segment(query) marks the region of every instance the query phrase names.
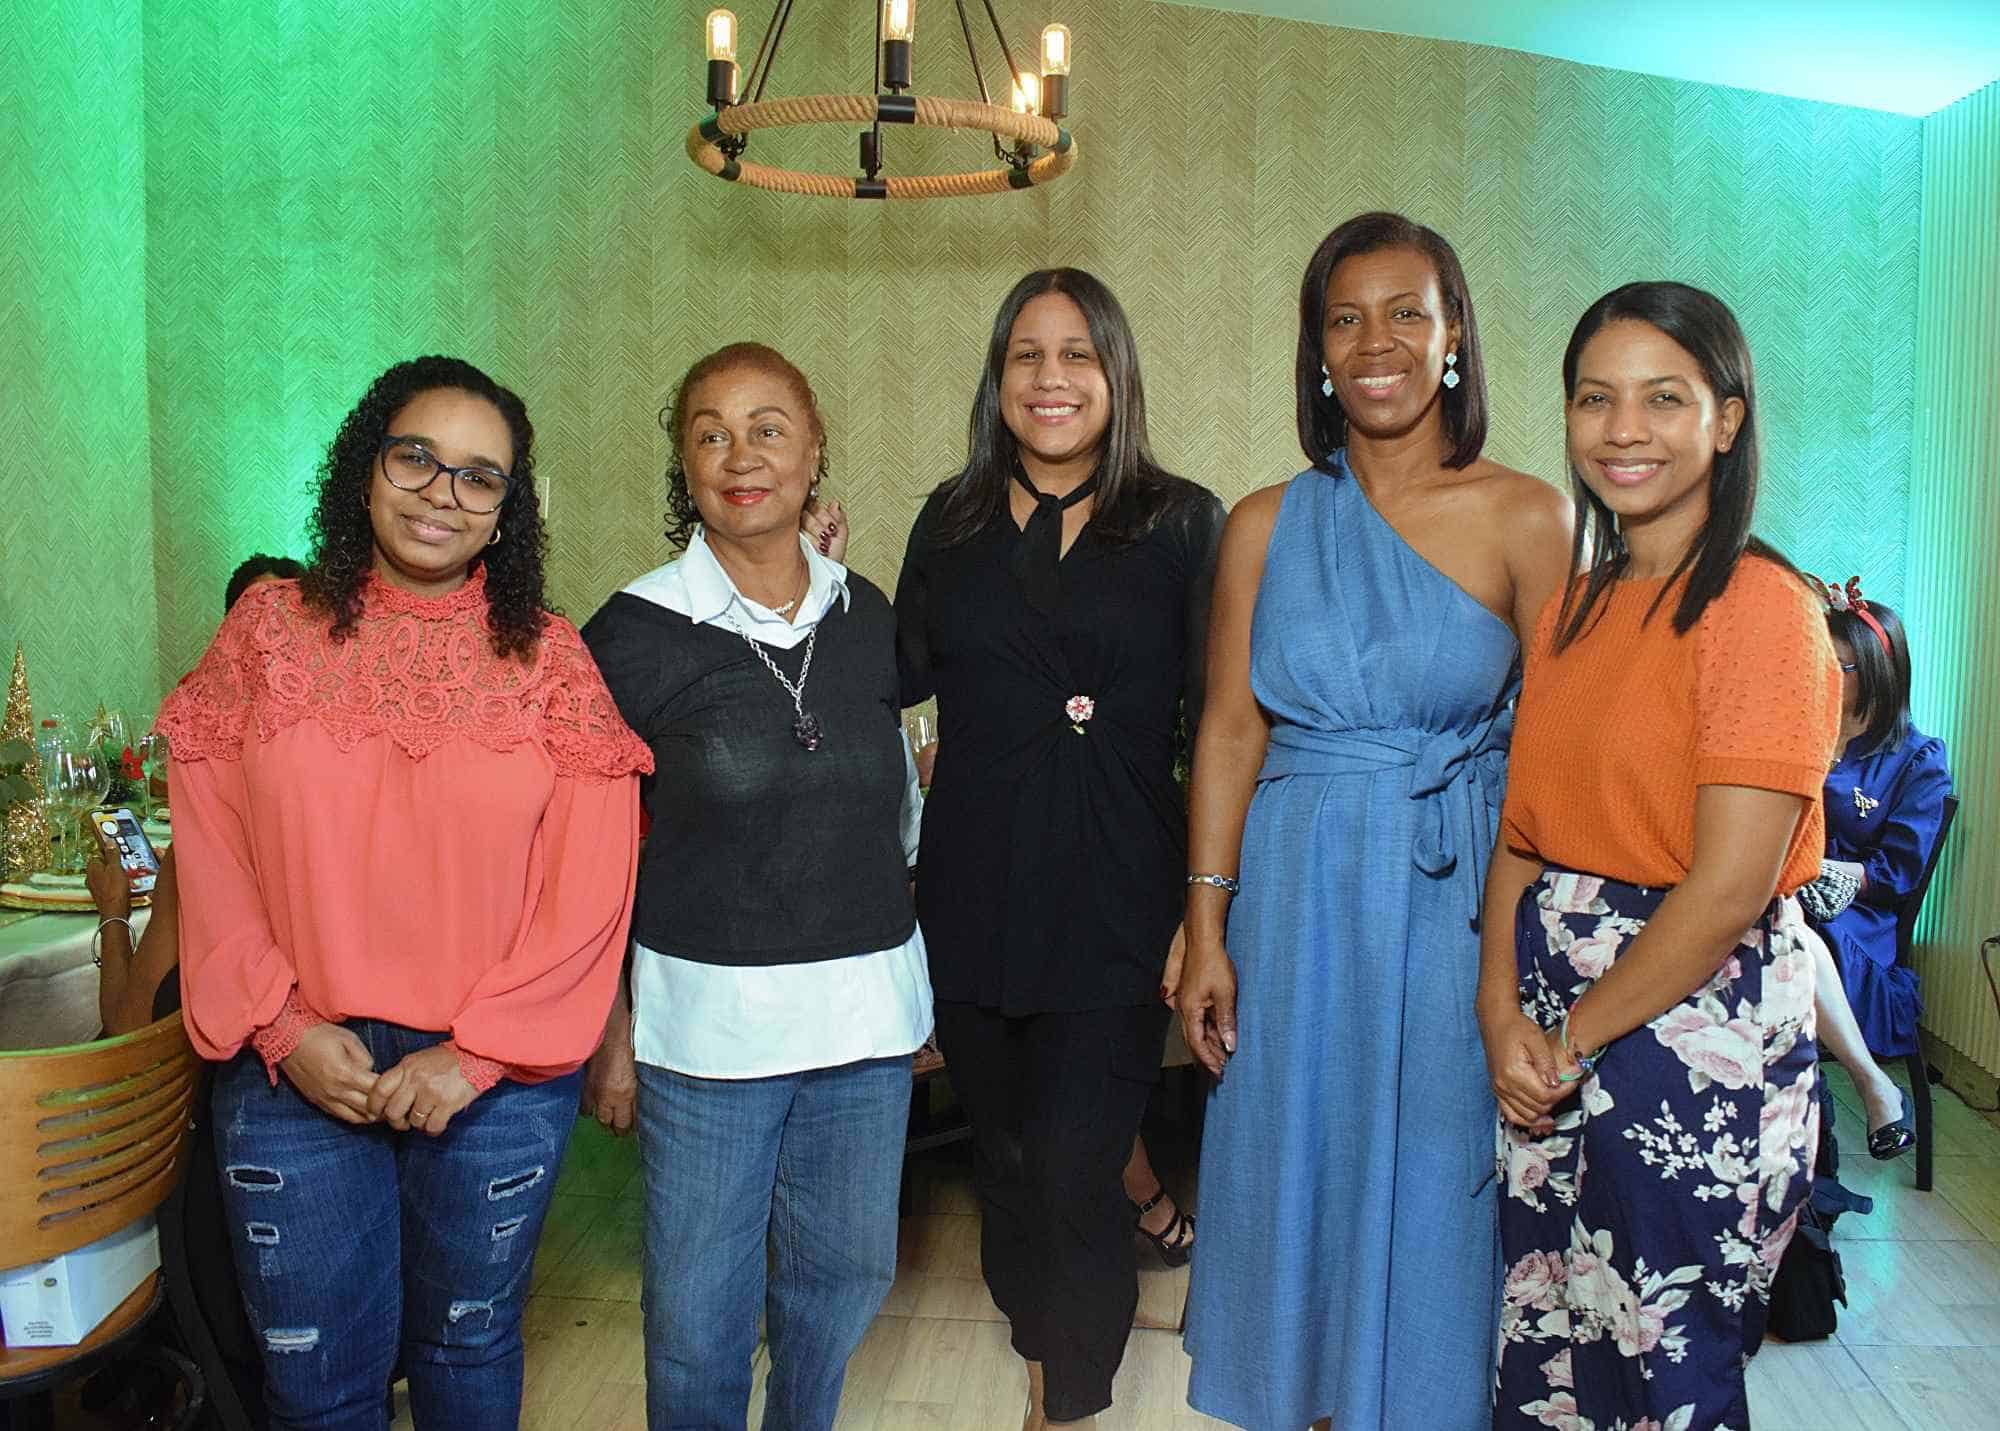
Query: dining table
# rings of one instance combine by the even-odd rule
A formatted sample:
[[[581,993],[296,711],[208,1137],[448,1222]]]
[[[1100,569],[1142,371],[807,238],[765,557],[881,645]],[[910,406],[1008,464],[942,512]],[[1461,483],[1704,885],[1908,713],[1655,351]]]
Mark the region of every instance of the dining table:
[[[98,1005],[99,978],[92,948],[99,921],[95,913],[0,911],[0,1050],[59,1047],[95,1039],[100,1029]],[[150,909],[136,909],[130,918],[135,945],[150,916]]]

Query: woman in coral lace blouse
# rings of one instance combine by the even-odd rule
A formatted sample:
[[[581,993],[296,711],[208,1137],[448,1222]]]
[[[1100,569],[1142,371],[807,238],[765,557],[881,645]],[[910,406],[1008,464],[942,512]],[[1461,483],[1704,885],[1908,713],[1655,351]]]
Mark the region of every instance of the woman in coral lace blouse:
[[[527,415],[519,398],[467,363],[433,356],[391,367],[343,422],[321,470],[311,565],[300,580],[269,582],[246,595],[160,713],[173,747],[184,1015],[197,1050],[219,1064],[213,1103],[219,1169],[247,1311],[261,1344],[274,1427],[385,1427],[383,1390],[400,1349],[418,1427],[514,1427],[523,1376],[519,1319],[536,1242],[576,1109],[580,1066],[596,1045],[614,994],[630,918],[636,845],[638,778],[651,756],[623,724],[573,626],[543,610],[543,544]]]

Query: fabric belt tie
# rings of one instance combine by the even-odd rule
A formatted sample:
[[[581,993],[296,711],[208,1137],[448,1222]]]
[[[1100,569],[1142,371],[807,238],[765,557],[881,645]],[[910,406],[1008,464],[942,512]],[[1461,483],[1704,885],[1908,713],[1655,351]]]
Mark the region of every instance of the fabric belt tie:
[[[1376,730],[1315,731],[1289,725],[1273,728],[1259,782],[1291,776],[1337,777],[1408,768],[1411,772],[1409,798],[1424,802],[1419,829],[1412,851],[1413,864],[1426,875],[1439,878],[1451,872],[1459,860],[1446,817],[1445,795],[1471,779],[1488,789],[1497,789],[1503,781],[1512,723],[1512,708],[1501,712],[1472,733],[1439,735],[1424,731]]]

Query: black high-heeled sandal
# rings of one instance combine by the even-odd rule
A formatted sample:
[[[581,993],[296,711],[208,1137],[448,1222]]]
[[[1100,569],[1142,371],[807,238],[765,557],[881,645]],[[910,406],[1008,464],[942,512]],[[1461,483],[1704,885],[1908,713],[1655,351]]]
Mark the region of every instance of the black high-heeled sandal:
[[[1872,1158],[1879,1161],[1891,1161],[1915,1146],[1917,1139],[1913,1124],[1913,1113],[1909,1094],[1901,1093],[1901,1117],[1868,1133],[1867,1146]]]
[[[1142,1204],[1128,1199],[1128,1205],[1133,1210],[1135,1231],[1152,1243],[1163,1263],[1169,1268],[1178,1268],[1187,1264],[1190,1260],[1195,1238],[1195,1217],[1174,1203],[1174,1217],[1161,1232],[1154,1232],[1143,1226],[1143,1218],[1163,1201],[1171,1201],[1163,1185],[1156,1193]]]

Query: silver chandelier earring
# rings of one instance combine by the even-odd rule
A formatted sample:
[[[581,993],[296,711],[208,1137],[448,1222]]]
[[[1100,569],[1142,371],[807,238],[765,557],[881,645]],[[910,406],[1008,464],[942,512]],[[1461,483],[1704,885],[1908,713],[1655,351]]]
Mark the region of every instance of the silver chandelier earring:
[[[1445,359],[1446,369],[1442,377],[1442,383],[1448,389],[1454,389],[1460,385],[1461,379],[1459,374],[1455,370],[1457,359],[1456,351],[1449,351]]]
[[[1329,372],[1323,362],[1321,366],[1322,376],[1321,392],[1326,396],[1331,397],[1334,393],[1334,386]]]

